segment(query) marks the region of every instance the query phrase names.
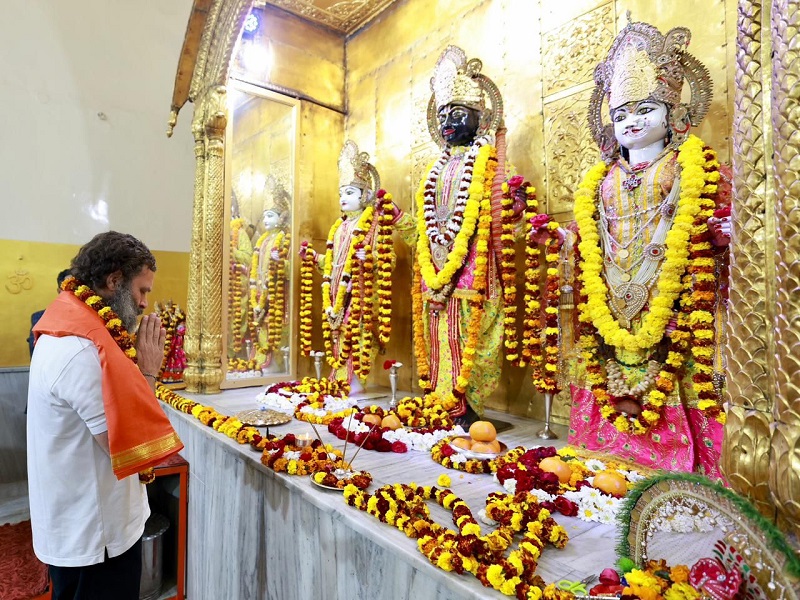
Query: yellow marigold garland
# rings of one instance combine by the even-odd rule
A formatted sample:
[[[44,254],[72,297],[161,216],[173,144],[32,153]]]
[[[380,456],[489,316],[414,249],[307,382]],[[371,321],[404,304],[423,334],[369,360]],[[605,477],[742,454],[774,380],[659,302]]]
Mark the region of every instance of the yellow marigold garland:
[[[417,260],[420,265],[422,277],[427,287],[432,291],[440,291],[445,285],[450,283],[455,275],[462,267],[469,252],[469,242],[476,230],[481,210],[481,202],[486,194],[486,188],[490,191],[494,170],[488,171],[489,159],[497,155],[492,145],[486,144],[481,147],[475,161],[472,178],[469,187],[469,196],[466,203],[463,222],[456,236],[443,268],[437,273],[433,263],[425,218],[418,218]],[[421,183],[417,193],[417,206],[425,205],[425,194],[426,186],[432,184],[427,177]]]
[[[715,285],[712,268],[708,278],[706,248],[702,245],[707,237],[707,220],[713,210],[713,202],[709,197],[714,193],[719,176],[716,159],[696,136],[691,136],[680,146],[677,160],[681,168],[681,191],[676,218],[666,238],[667,249],[657,284],[658,296],[651,302],[650,311],[644,318],[637,336],[621,328],[611,314],[607,301],[608,290],[600,275],[602,268],[602,251],[594,214],[598,188],[608,168],[602,162],[591,169],[576,193],[575,212],[581,239],[577,250],[581,287],[579,306],[581,326],[579,341],[586,364],[587,376],[602,416],[622,432],[640,435],[647,432],[661,420],[665,401],[674,388],[678,371],[682,368],[691,333],[690,327],[702,322],[713,326],[713,313],[701,310],[695,316],[690,315],[692,302],[692,280],[684,284],[683,277],[686,272],[702,273],[699,279]],[[656,345],[664,336],[674,303],[680,294],[683,311],[678,316],[678,326],[670,335],[671,344],[665,362],[644,402],[642,412],[635,417],[624,415],[615,409],[612,399],[606,388],[606,378],[598,356],[598,348],[594,336],[595,330],[610,345],[631,350],[646,349]],[[713,405],[701,404],[700,408],[721,420],[718,404],[714,400]],[[693,346],[692,352],[695,356],[712,353],[703,349],[696,351]],[[698,370],[704,374],[704,367],[701,363]],[[693,238],[699,246],[689,243]],[[701,333],[698,340],[708,336]],[[702,386],[699,391],[708,393]],[[702,342],[695,347],[702,348]]]
[[[656,286],[657,294],[650,304],[650,309],[643,319],[640,330],[635,334],[621,327],[608,306],[608,288],[602,278],[603,258],[596,215],[599,185],[607,171],[606,163],[599,163],[590,170],[575,194],[575,215],[581,236],[580,251],[584,261],[581,265],[582,281],[588,301],[581,309],[581,318],[592,321],[607,345],[632,351],[644,350],[653,347],[663,338],[666,327],[673,313],[673,306],[681,291],[681,277],[688,264],[689,247],[688,243],[695,217],[700,209],[700,200],[705,184],[703,143],[693,134],[680,147],[677,160],[681,167],[681,191],[675,219],[665,241],[666,251]]]
[[[299,339],[301,354],[304,356],[309,356],[312,349],[313,282],[314,262],[313,250],[308,249],[301,263],[300,270],[300,289],[299,312],[300,321],[299,328]]]
[[[427,486],[423,487],[412,484],[384,485],[372,495],[353,486],[346,486],[344,490],[344,502],[400,530],[410,538],[417,539],[418,550],[434,565],[446,571],[473,574],[484,586],[493,588],[506,595],[529,600],[563,600],[575,598],[573,594],[545,584],[535,573],[541,553],[548,543],[562,549],[568,541],[568,534],[532,496],[521,494],[513,498],[491,495],[487,498],[487,511],[497,516],[501,509],[504,514],[513,513],[514,517],[506,519],[493,531],[484,536],[467,503],[450,490]],[[434,521],[426,504],[427,500],[434,500],[445,509],[451,512],[455,530],[443,527]],[[504,557],[517,532],[524,533],[517,547]]]
[[[244,222],[244,218],[236,218],[231,221],[230,226],[231,239],[230,244],[230,277],[229,285],[231,294],[230,299],[230,303],[232,316],[233,350],[238,353],[241,349],[242,345],[242,340],[239,335],[242,325],[243,314],[241,305],[243,296],[245,292],[242,288],[243,286],[240,275],[244,274],[243,270],[243,266],[238,264],[234,257],[235,253],[238,249],[238,241]]]

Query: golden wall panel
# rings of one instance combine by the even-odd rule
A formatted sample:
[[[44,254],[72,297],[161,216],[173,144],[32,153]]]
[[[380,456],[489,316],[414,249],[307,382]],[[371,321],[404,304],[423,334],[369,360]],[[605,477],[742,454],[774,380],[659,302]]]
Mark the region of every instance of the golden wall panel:
[[[727,422],[722,449],[722,468],[731,487],[749,498],[766,517],[774,518],[775,509],[770,496],[770,490],[766,475],[769,471],[770,433],[771,415],[763,412],[750,410],[737,406],[730,406],[727,412]]]
[[[545,96],[552,94],[569,87],[593,80],[595,66],[604,57],[614,38],[613,3],[608,3],[542,35],[542,59]]]
[[[550,31],[575,19],[579,19],[581,16],[603,4],[607,4],[609,0],[571,0],[568,2],[557,2],[547,1],[542,4],[541,15],[542,30],[546,32]]]
[[[344,73],[345,65],[343,36],[312,24],[300,18],[269,6],[263,8],[262,24],[254,39],[259,44],[267,45],[272,58],[272,64],[269,74],[268,83],[293,90],[341,111],[345,110]],[[255,84],[260,80],[258,76],[248,75],[244,77]]]
[[[778,507],[782,517],[793,523],[795,531],[799,531],[800,517],[800,414],[793,412],[779,423],[772,434],[769,476],[769,486],[771,490],[774,504]]]
[[[596,146],[593,138],[586,124],[588,105],[593,89],[591,88],[544,105],[545,140],[547,173],[547,210],[551,213],[562,213],[572,210],[573,194],[587,169],[597,162],[598,158],[595,153]]]

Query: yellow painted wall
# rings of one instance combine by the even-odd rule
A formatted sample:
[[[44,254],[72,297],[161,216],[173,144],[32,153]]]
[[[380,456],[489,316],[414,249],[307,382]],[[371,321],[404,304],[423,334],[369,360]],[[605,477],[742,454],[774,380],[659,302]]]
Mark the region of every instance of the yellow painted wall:
[[[0,240],[0,333],[0,367],[27,366],[30,361],[27,339],[29,334],[31,313],[44,309],[56,295],[56,279],[59,272],[67,267],[79,249],[79,245],[9,240]],[[185,308],[187,293],[188,271],[188,252],[153,251],[157,264],[157,269],[153,291],[150,297],[150,308],[145,312],[150,312],[155,301],[172,300]]]
[[[651,23],[664,32],[678,24],[694,29],[690,50],[709,67],[714,81],[714,100],[708,117],[696,132],[718,150],[721,160],[729,160],[732,116],[736,9],[736,0],[712,0],[701,5],[691,0],[660,2],[645,0],[466,0],[456,1],[406,0],[382,14],[380,18],[346,42],[346,86],[348,107],[345,134],[371,155],[381,175],[383,187],[392,192],[402,209],[414,211],[413,196],[427,164],[437,152],[428,133],[424,112],[431,93],[429,83],[438,56],[449,43],[461,46],[469,57],[483,60],[483,72],[497,83],[503,96],[508,137],[508,157],[513,165],[536,185],[541,205],[562,220],[571,219],[571,195],[583,171],[600,157],[586,127],[585,106],[593,84],[593,68],[605,55],[616,33],[626,24],[625,13],[630,8],[633,19]],[[498,390],[486,405],[517,414],[543,417],[542,402],[535,396],[528,372],[505,366]],[[398,240],[399,266],[393,285],[399,319],[394,329],[396,358],[411,366],[412,350],[409,311],[402,298],[409,293],[411,279],[406,250]],[[410,368],[401,371],[403,388],[413,383]],[[562,401],[555,409],[562,418],[568,414],[569,407]]]

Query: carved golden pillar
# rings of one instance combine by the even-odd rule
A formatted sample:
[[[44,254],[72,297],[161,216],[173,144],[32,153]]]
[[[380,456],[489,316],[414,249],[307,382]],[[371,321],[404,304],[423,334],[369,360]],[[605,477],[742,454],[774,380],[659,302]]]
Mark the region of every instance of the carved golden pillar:
[[[774,0],[771,13],[773,62],[772,89],[772,120],[774,136],[774,150],[776,243],[775,260],[776,265],[775,364],[776,391],[773,412],[776,426],[772,437],[769,478],[770,489],[781,519],[788,521],[790,531],[800,531],[800,167],[798,161],[800,150],[800,52],[796,43],[800,25],[800,0]]]
[[[774,236],[769,233],[774,225],[768,217],[774,210],[774,196],[771,183],[771,154],[772,150],[769,95],[771,72],[769,27],[762,24],[762,20],[769,18],[769,3],[764,9],[762,0],[739,1],[737,36],[733,166],[734,170],[733,237],[731,248],[731,279],[728,327],[727,360],[728,367],[727,390],[729,405],[722,452],[721,466],[730,484],[735,490],[751,499],[765,516],[774,518],[775,509],[770,496],[768,476],[770,433],[773,400],[774,378],[768,357],[773,356],[772,323],[774,297],[768,283],[776,280],[766,259],[774,249]]]
[[[204,203],[205,157],[205,132],[202,120],[196,114],[192,124],[192,131],[195,142],[195,156],[196,160],[192,225],[189,277],[187,306],[185,348],[187,359],[187,367],[184,374],[188,392],[201,392],[202,363],[200,354],[202,327],[202,279],[201,274],[202,260]]]

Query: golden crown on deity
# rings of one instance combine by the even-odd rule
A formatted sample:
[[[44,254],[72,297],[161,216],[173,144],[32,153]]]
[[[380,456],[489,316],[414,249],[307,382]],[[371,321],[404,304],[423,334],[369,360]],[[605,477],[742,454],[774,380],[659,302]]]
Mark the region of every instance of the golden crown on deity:
[[[707,113],[711,102],[713,86],[709,72],[702,63],[686,51],[691,38],[689,29],[682,27],[673,28],[664,35],[654,26],[641,22],[630,22],[630,11],[628,17],[629,23],[617,36],[605,60],[595,68],[595,89],[589,105],[589,122],[590,128],[605,158],[609,159],[619,152],[612,125],[603,123],[602,106],[605,100],[611,110],[629,103],[649,99],[665,103],[670,109],[670,128],[672,132],[672,144],[679,144],[685,139],[691,126],[698,126]],[[680,102],[684,79],[688,81],[692,98],[688,104]]]
[[[339,178],[339,187],[354,186],[369,192],[374,196],[380,186],[380,178],[377,170],[369,161],[370,155],[365,152],[359,152],[358,146],[352,141],[348,139],[341,150],[338,162]]]
[[[275,212],[283,217],[287,215],[290,209],[290,203],[291,197],[284,184],[277,176],[270,174],[266,177],[265,190],[265,212],[270,210]]]
[[[480,115],[478,135],[494,134],[502,124],[503,112],[503,103],[499,90],[492,80],[480,73],[483,63],[478,59],[468,59],[464,50],[454,45],[449,45],[440,56],[437,62],[430,82],[432,94],[428,105],[427,116],[429,131],[433,139],[442,147],[445,143],[441,135],[437,112],[445,105],[456,104],[477,110]]]

